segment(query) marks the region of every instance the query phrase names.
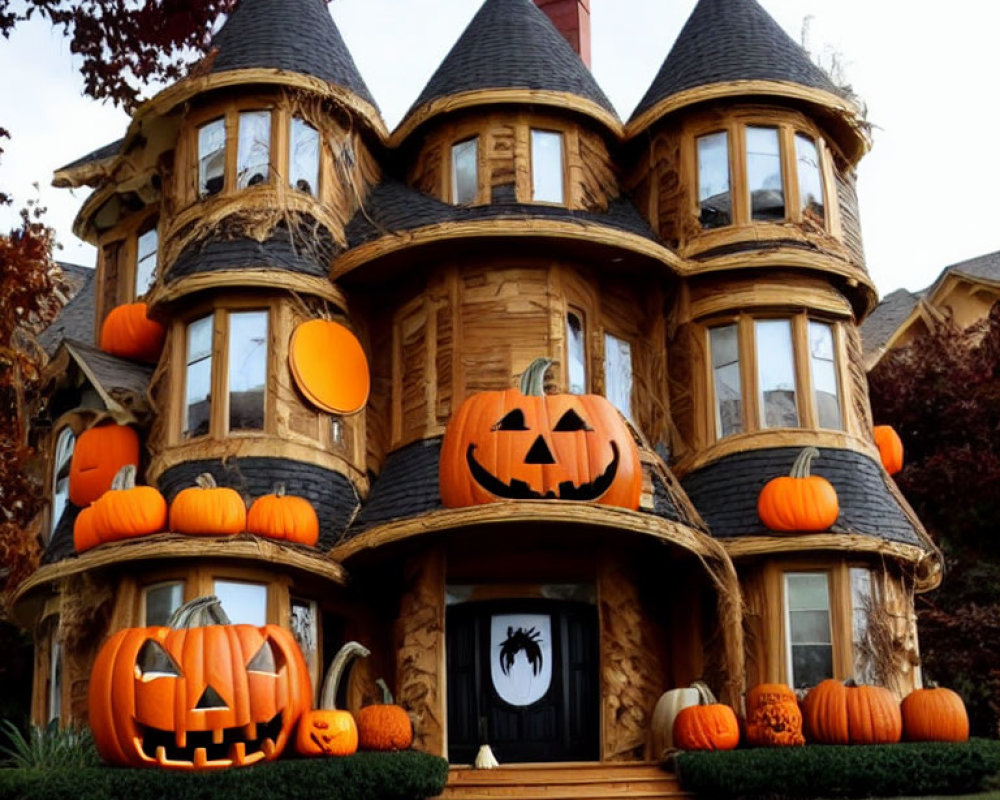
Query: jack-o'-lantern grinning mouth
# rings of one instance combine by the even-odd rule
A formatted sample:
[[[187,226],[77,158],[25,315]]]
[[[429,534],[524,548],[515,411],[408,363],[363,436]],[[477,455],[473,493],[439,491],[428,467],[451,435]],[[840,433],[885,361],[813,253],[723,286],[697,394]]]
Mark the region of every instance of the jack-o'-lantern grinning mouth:
[[[141,735],[142,753],[149,759],[157,761],[161,765],[196,765],[214,762],[221,766],[238,765],[254,762],[272,753],[282,729],[282,712],[278,712],[269,722],[223,729],[221,741],[216,743],[217,733],[213,731],[186,731],[185,736],[185,746],[179,747],[176,742],[177,732],[148,727],[136,723]]]
[[[506,484],[488,471],[475,459],[474,452],[476,444],[469,444],[466,458],[471,475],[483,489],[500,498],[522,500],[543,499],[547,500],[554,499],[585,502],[596,500],[606,493],[613,483],[617,474],[620,459],[618,445],[612,440],[610,445],[614,456],[605,471],[592,481],[577,486],[570,481],[563,481],[558,484],[558,491],[540,492],[531,488],[528,483],[515,478]]]

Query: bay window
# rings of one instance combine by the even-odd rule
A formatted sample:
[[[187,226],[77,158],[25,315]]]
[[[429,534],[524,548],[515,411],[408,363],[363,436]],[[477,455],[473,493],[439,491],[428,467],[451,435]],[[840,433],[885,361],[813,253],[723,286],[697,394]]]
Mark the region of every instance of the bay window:
[[[631,405],[633,380],[633,371],[631,345],[629,341],[617,337],[605,332],[604,366],[605,396],[622,414],[627,419],[632,420],[632,409]]]
[[[531,129],[532,202],[564,203],[563,135],[558,132]]]
[[[248,111],[239,113],[238,120],[236,179],[237,188],[240,189],[268,182],[270,174],[271,133],[271,111]]]
[[[317,130],[302,119],[293,116],[290,123],[289,182],[292,187],[315,196],[318,192],[320,160],[320,138]]]
[[[228,354],[229,430],[261,430],[264,426],[264,400],[267,371],[267,338],[268,328],[266,311],[251,311],[247,312],[230,312],[229,319]]]
[[[737,324],[722,325],[709,329],[714,396],[715,424],[717,436],[722,437],[743,431],[743,411]]]
[[[730,170],[727,131],[721,131],[698,137],[697,142],[698,172],[698,197],[700,212],[699,218],[703,228],[714,228],[732,224],[732,212],[730,192]]]
[[[475,202],[478,191],[478,138],[472,138],[452,145],[451,151],[451,202],[457,205],[467,205]]]
[[[134,298],[139,298],[143,296],[152,288],[155,278],[157,265],[158,243],[158,234],[155,219],[147,229],[139,233],[136,245],[136,256]]]
[[[746,151],[747,188],[752,220],[779,221],[785,219],[785,206],[779,134],[779,129],[772,127],[747,126],[745,130]]]
[[[217,118],[203,125],[198,129],[198,195],[202,198],[217,194],[222,191],[224,184],[225,164],[226,127],[224,118]]]

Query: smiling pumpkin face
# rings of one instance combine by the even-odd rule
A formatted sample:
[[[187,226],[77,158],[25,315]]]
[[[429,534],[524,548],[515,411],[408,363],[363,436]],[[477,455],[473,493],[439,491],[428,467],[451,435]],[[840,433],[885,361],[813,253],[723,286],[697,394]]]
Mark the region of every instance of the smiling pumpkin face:
[[[449,425],[443,441],[440,469],[440,487],[443,504],[448,507],[462,507],[505,500],[568,500],[638,509],[641,487],[641,468],[637,447],[620,414],[605,398],[593,395],[544,395],[541,385],[547,361],[533,363],[522,379],[521,388],[475,394],[464,402]]]
[[[89,692],[90,721],[99,753],[106,761],[126,766],[159,766],[177,769],[201,769],[243,766],[279,757],[302,713],[308,708],[311,694],[307,669],[300,651],[290,632],[275,625],[188,624],[206,618],[195,615],[179,621],[176,614],[169,626],[126,629],[115,634],[103,647],[93,667]]]

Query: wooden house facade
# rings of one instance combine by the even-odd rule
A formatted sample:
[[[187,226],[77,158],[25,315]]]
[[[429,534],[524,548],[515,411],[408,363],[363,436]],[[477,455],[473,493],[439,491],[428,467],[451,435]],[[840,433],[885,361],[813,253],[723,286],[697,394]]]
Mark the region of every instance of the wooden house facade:
[[[51,390],[39,436],[53,499],[39,523],[44,563],[18,590],[15,609],[38,643],[33,718],[85,719],[89,669],[102,638],[124,627],[160,624],[184,600],[217,593],[233,620],[289,626],[302,645],[315,686],[343,640],[358,639],[373,653],[352,672],[347,701],[354,708],[377,697],[373,680],[384,676],[415,721],[416,747],[468,765],[485,736],[502,763],[648,761],[652,709],[663,692],[701,678],[738,709],[745,687],[767,680],[803,687],[832,676],[881,682],[902,695],[920,683],[912,597],[940,579],[937,551],[879,461],[873,437],[858,327],[877,299],[865,269],[853,173],[869,142],[857,110],[754,0],[700,0],[630,121],[623,124],[568,39],[589,54],[586,1],[486,0],[398,127],[390,133],[321,0],[241,0],[198,68],[139,108],[124,139],[57,172],[56,184],[91,187],[75,231],[100,251],[91,291],[73,304],[93,312],[90,331],[100,330],[110,309],[141,299],[166,332],[162,351],[150,365],[107,354],[66,327],[50,368]],[[315,547],[255,535],[195,536],[168,531],[75,551],[65,477],[81,434],[107,423],[131,426],[141,438],[140,482],[157,487],[168,502],[204,472],[252,501],[279,482],[314,505],[321,526]],[[357,336],[370,367],[370,396],[358,413],[333,413],[311,402],[289,370],[290,340],[299,325],[313,319],[335,320]],[[464,403],[508,390],[539,357],[547,359],[546,397],[598,395],[614,406],[630,440],[593,467],[573,449],[612,435],[587,417],[585,396],[569,421],[540,412],[452,425]],[[777,532],[758,517],[758,495],[808,447],[819,450],[811,469],[834,484],[840,504],[836,522],[820,530]],[[460,436],[463,459],[494,447],[497,467],[446,480],[449,436]],[[625,449],[638,455],[636,500],[602,503],[604,480],[616,480]],[[499,651],[534,655],[532,681],[505,688]],[[487,481],[489,501],[444,501],[444,480]],[[564,469],[569,458],[587,475],[548,492],[533,484]]]

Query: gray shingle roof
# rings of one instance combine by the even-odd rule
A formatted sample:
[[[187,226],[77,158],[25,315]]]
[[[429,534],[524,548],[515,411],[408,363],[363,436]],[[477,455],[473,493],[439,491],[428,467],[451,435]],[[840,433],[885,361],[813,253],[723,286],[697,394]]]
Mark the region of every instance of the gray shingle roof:
[[[913,293],[901,288],[884,297],[878,305],[862,323],[860,331],[863,345],[863,353],[866,359],[884,348],[898,329],[920,302],[921,293]]]
[[[961,275],[993,282],[1000,282],[1000,250],[947,266],[938,281],[948,273]]]
[[[744,80],[786,81],[836,93],[838,89],[827,76],[755,0],[699,0],[649,89],[632,114],[633,119],[663,100],[684,90],[716,83]]]
[[[761,489],[772,478],[787,475],[801,448],[785,447],[749,451],[730,455],[685,476],[681,482],[688,495],[707,523],[713,536],[723,538],[771,534],[758,517],[757,502]],[[861,534],[905,544],[926,547],[926,543],[888,487],[885,473],[881,466],[867,456],[853,451],[819,447],[820,455],[811,465],[811,472],[826,478],[835,486],[840,504],[840,515],[834,527],[835,532]]]
[[[95,304],[95,270],[68,264],[60,264],[70,288],[74,293],[69,301],[56,318],[38,337],[39,342],[49,354],[53,354],[63,340],[68,339],[91,343],[95,341],[94,326]]]
[[[275,68],[313,76],[349,90],[377,108],[376,104],[365,84],[323,0],[242,0],[213,39],[212,48],[218,50],[210,69],[211,73],[250,68]]]
[[[68,340],[66,344],[73,356],[86,370],[100,386],[95,387],[114,399],[127,398],[129,406],[137,402],[145,405],[147,388],[153,372],[153,366],[111,355],[90,344],[72,340]]]
[[[615,110],[581,59],[544,13],[529,0],[486,0],[405,116],[432,100],[474,90],[518,88],[563,92],[590,100],[617,117]]]
[[[107,144],[55,170],[57,172],[61,172],[71,170],[88,164],[97,162],[118,155],[122,145],[125,140],[122,138]]]

